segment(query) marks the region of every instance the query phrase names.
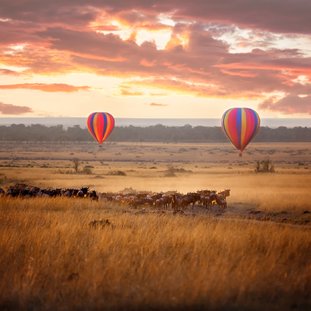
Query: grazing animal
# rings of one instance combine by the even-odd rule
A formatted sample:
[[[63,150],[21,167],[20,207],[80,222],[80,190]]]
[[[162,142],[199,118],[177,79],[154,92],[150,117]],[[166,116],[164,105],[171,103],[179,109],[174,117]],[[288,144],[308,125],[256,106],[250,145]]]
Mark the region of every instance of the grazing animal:
[[[99,198],[95,190],[91,191],[88,195],[88,197],[92,199],[93,200],[98,201]]]
[[[90,191],[88,187],[83,187],[79,189],[70,188],[64,189],[58,188],[54,189],[48,188],[47,189],[43,188],[28,186],[25,184],[18,184],[9,187],[6,192],[4,189],[0,188],[0,196],[17,197],[27,198],[34,197],[56,197],[79,198],[89,198],[98,201],[100,196],[101,200],[122,204],[136,208],[139,206],[145,206],[163,208],[172,208],[174,212],[179,212],[190,206],[203,206],[206,208],[216,205],[226,208],[227,206],[226,198],[230,195],[230,189],[219,192],[208,190],[202,190],[195,192],[190,192],[184,195],[177,192],[157,193],[139,192],[133,191],[125,193],[126,192],[110,193],[98,193],[94,190]]]
[[[90,198],[93,200],[98,200],[98,196],[95,190],[89,191],[89,187],[83,187],[80,189],[64,189],[58,188],[54,189],[48,188],[46,189],[37,187],[29,186],[25,184],[15,184],[14,186],[10,186],[6,191],[0,187],[0,196],[5,195],[9,197],[20,197],[24,198],[37,197],[69,197]]]
[[[183,201],[183,197],[182,195],[177,193],[172,195],[172,204],[173,214],[182,213],[184,213],[183,209],[185,206],[185,201]]]
[[[225,191],[218,193],[213,193],[212,197],[211,195],[213,202],[212,200],[212,205],[217,205],[223,208],[226,208],[227,206],[226,197],[230,194],[230,190],[225,190]]]
[[[79,190],[77,194],[77,197],[80,198],[84,198],[85,193],[84,195],[83,191]]]
[[[218,195],[224,198],[228,197],[229,195],[230,197],[230,189],[226,189],[226,190],[219,192],[218,191]]]
[[[224,208],[228,207],[227,206],[227,202],[226,199],[229,195],[230,197],[230,189],[227,189],[223,191],[218,193],[217,196],[217,204]]]

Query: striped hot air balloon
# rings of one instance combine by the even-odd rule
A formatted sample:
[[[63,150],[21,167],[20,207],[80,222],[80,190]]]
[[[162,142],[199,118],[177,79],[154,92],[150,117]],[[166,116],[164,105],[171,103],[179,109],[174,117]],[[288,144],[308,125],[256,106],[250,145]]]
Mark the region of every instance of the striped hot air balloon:
[[[99,144],[102,144],[108,137],[112,131],[114,127],[115,122],[113,117],[111,114],[104,112],[95,112],[90,114],[87,120],[87,126],[89,131],[93,137],[97,140]]]
[[[222,118],[222,127],[225,133],[228,137],[232,143],[240,152],[240,157],[243,151],[259,130],[260,124],[260,120],[259,116],[256,111],[249,108],[232,108],[225,112]]]

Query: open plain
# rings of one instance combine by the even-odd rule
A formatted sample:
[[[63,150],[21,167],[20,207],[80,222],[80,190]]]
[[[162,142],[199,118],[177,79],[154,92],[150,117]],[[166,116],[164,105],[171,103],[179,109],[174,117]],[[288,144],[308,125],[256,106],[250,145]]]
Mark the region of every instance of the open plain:
[[[18,183],[41,187],[89,187],[99,192],[143,191],[156,192],[178,191],[184,193],[205,189],[232,190],[227,200],[228,206],[225,210],[217,208],[187,207],[183,214],[174,215],[170,208],[136,207],[114,204],[101,200],[54,198],[14,198],[0,197],[0,309],[7,310],[121,310],[167,309],[250,310],[310,310],[311,270],[310,256],[311,234],[311,144],[291,143],[251,144],[242,157],[228,144],[107,143],[100,146],[94,143],[69,143],[2,142],[0,149],[0,180],[2,189]],[[275,173],[255,173],[256,161],[272,160]],[[89,225],[95,220],[108,220],[98,227]]]

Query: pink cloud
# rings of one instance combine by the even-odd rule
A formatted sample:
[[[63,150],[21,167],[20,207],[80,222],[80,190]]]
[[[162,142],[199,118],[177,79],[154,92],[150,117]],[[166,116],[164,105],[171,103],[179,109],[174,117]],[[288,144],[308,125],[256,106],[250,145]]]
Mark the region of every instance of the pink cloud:
[[[304,57],[297,48],[277,49],[268,49],[265,41],[272,38],[271,32],[296,35],[311,33],[311,1],[305,0],[276,0],[272,1],[226,0],[211,1],[201,0],[193,2],[177,0],[167,1],[160,0],[142,1],[115,1],[111,0],[86,2],[69,0],[49,1],[43,5],[38,5],[38,0],[19,1],[3,0],[1,4],[0,63],[28,68],[27,74],[42,73],[61,73],[85,71],[103,75],[124,76],[134,78],[139,77],[141,85],[152,86],[165,90],[186,92],[195,96],[252,97],[262,98],[264,93],[278,91],[285,92],[291,98],[275,103],[262,103],[263,109],[280,109],[286,113],[290,108],[310,113],[305,106],[308,99],[297,97],[297,94],[309,94],[310,85],[302,85],[294,80],[302,74],[311,80],[311,57]],[[236,26],[257,32],[267,33],[260,45],[265,50],[255,49],[247,53],[230,54],[228,45],[216,38],[224,31],[229,31]],[[172,35],[166,49],[160,51],[154,43],[146,42],[140,46],[135,43],[136,27],[151,31],[161,29],[172,30]],[[0,89],[13,89],[18,88],[39,90],[47,92],[72,92],[90,89],[86,86],[79,87],[63,84],[25,84],[1,85]],[[128,26],[134,31],[128,40],[122,40],[118,35],[97,33],[93,30],[102,30],[114,33],[122,28],[122,25]],[[124,88],[119,92],[126,96],[142,95],[144,93]],[[161,21],[160,14],[169,16],[175,23],[167,25]],[[14,50],[14,45],[25,44],[25,48]],[[119,21],[118,26],[109,24],[112,20]],[[0,74],[15,74],[2,69]],[[187,43],[183,45],[180,36],[184,36]],[[241,35],[240,44],[247,44]]]
[[[46,40],[46,46],[40,49],[30,45],[17,55],[7,55],[0,58],[12,65],[29,66],[33,72],[73,71],[86,70],[91,71],[104,75],[115,75],[149,77],[157,81],[161,80],[161,84],[165,90],[165,84],[176,89],[180,83],[175,81],[189,81],[193,83],[182,83],[181,88],[203,96],[244,96],[251,93],[259,95],[263,92],[282,91],[291,92],[291,81],[299,74],[311,75],[311,58],[302,57],[294,50],[275,50],[263,51],[258,49],[249,53],[237,54],[229,54],[227,45],[213,38],[211,34],[198,25],[190,26],[176,27],[176,32],[188,30],[188,43],[186,47],[179,46],[165,50],[158,50],[153,43],[145,43],[139,46],[131,40],[123,41],[118,36],[98,34],[92,31],[82,31],[59,28],[52,28],[36,33],[42,40]],[[47,87],[36,85],[33,89],[43,89],[48,91]],[[199,86],[199,84],[213,85],[213,88]],[[125,91],[123,95],[134,95]]]
[[[0,89],[27,89],[38,90],[46,92],[64,92],[68,93],[73,92],[84,90],[89,90],[89,86],[76,86],[65,84],[57,83],[53,84],[33,83],[25,83],[21,84],[16,84],[0,85]]]
[[[6,0],[2,0],[1,5],[1,12],[2,18],[9,18],[16,20],[45,24],[49,24],[82,27],[87,25],[96,18],[97,15],[105,13],[109,15],[119,16],[123,19],[132,24],[141,23],[147,20],[155,23],[157,16],[162,13],[169,14],[175,19],[190,21],[196,20],[205,23],[227,24],[230,25],[234,24],[239,26],[282,33],[310,33],[311,29],[311,21],[310,17],[311,5],[310,0],[275,0],[271,1],[227,0],[208,1],[206,0],[196,0],[195,2],[179,0],[174,0],[168,1],[162,0],[140,1],[142,0],[124,1],[116,1],[112,0],[98,1],[74,1],[70,0],[50,1],[44,5],[40,5],[38,0],[18,1]]]
[[[5,104],[0,102],[0,114],[9,115],[19,115],[32,112],[34,111],[29,107],[27,106],[21,106],[9,104]]]
[[[4,69],[0,69],[0,75],[6,75],[17,76],[20,74],[17,72],[12,70]]]
[[[305,114],[310,114],[311,116],[311,95],[306,96],[304,97],[300,97],[297,95],[288,95],[277,101],[276,101],[272,98],[265,101],[259,105],[260,108],[264,110],[268,110],[272,111],[279,112],[286,114],[298,114],[296,113]]]
[[[292,75],[288,76],[289,73],[300,74],[306,74],[311,66],[311,58],[303,58],[294,50],[272,50],[268,51],[256,50],[250,53],[236,54],[229,54],[227,45],[213,38],[211,34],[198,26],[188,27],[189,41],[187,48],[180,47],[175,49],[160,51],[151,43],[146,43],[140,46],[131,41],[124,41],[113,35],[105,35],[93,33],[59,29],[49,29],[39,35],[50,37],[53,50],[60,50],[71,54],[72,66],[82,66],[95,71],[100,74],[118,74],[132,76],[137,75],[141,76],[166,77],[169,81],[173,77],[194,81],[219,85],[226,89],[228,94],[241,91],[252,90],[258,92],[266,92],[280,90],[289,90],[284,80],[292,79]],[[121,61],[111,61],[111,57],[119,58]]]

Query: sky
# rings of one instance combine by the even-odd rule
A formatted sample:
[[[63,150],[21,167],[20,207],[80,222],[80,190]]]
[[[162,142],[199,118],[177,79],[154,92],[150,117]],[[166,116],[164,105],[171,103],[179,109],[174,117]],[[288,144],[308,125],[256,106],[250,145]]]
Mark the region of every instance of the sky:
[[[311,117],[311,0],[164,0],[88,0],[0,0],[0,117],[84,117],[95,111],[106,111],[116,117],[141,118],[220,118],[224,111],[233,107],[249,107],[255,109],[261,117],[286,118]]]

